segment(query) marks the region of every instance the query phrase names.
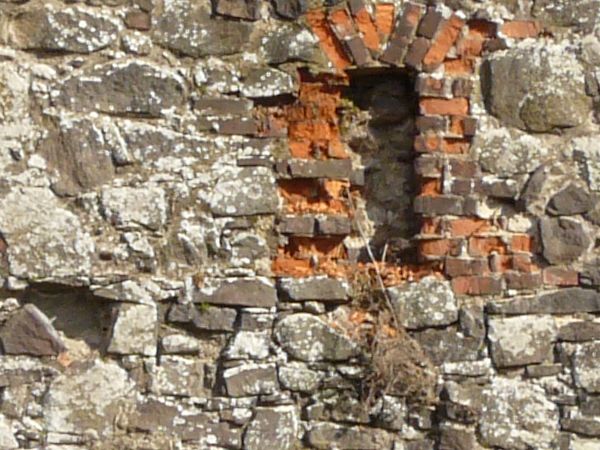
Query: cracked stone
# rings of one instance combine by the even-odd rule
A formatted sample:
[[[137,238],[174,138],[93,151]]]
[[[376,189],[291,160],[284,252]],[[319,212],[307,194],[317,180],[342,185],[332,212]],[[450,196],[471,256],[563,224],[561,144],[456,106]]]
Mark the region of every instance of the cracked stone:
[[[157,349],[156,345],[158,316],[156,305],[138,304],[120,304],[114,307],[113,314],[114,316],[112,328],[112,332],[106,352],[111,353],[124,355],[129,354],[138,354],[148,356],[152,356],[156,355]]]

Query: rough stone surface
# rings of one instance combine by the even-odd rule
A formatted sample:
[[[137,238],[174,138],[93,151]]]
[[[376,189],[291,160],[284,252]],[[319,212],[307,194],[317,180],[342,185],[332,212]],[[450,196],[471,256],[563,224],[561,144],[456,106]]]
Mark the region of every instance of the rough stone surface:
[[[94,243],[76,215],[64,207],[48,188],[16,188],[0,198],[0,232],[8,245],[7,253],[10,273],[17,277],[34,280],[72,278],[89,276],[91,268],[91,258],[94,251]],[[35,216],[30,212],[35,211]]]
[[[277,210],[278,204],[273,175],[265,167],[234,169],[224,171],[219,177],[216,185],[209,199],[211,210],[216,216],[240,216],[272,213]]]
[[[190,397],[200,397],[206,394],[206,390],[204,386],[204,363],[196,359],[172,355],[169,355],[160,357],[160,364],[157,365],[153,363],[149,366],[150,382],[149,388],[151,392],[161,395],[168,395]]]
[[[87,53],[93,52],[108,46],[116,40],[120,26],[116,19],[96,10],[78,6],[73,6],[60,9],[54,4],[38,4],[27,9],[16,16],[10,23],[11,41],[16,48],[37,51]]]
[[[257,408],[255,414],[244,435],[244,450],[261,450],[267,448],[277,448],[283,450],[291,450],[295,444],[295,440],[299,425],[295,407],[291,406],[282,406],[274,408]]]
[[[543,254],[547,261],[553,264],[568,263],[578,258],[587,250],[591,243],[591,239],[587,234],[582,224],[576,220],[564,218],[543,218],[540,224],[542,241],[544,249]]]
[[[511,315],[520,314],[569,314],[581,312],[596,312],[600,310],[600,295],[595,291],[590,289],[570,288],[533,297],[521,297],[513,300],[501,302],[493,302],[488,305],[489,311],[495,313]]]
[[[114,362],[105,362],[97,360],[91,364],[72,370],[59,376],[51,383],[51,387],[44,399],[44,417],[48,431],[77,434],[83,430],[91,430],[101,436],[106,436],[111,431],[113,422],[126,402],[132,399],[134,385],[126,371]],[[88,388],[93,385],[94,390]]]
[[[249,23],[220,20],[211,20],[210,16],[211,12],[209,1],[193,2],[185,0],[166,1],[162,11],[157,13],[153,22],[153,39],[159,44],[179,53],[194,57],[200,57],[210,55],[226,55],[241,52],[248,43],[253,29]]]
[[[294,358],[305,361],[314,361],[325,360],[336,361],[345,360],[359,354],[359,349],[347,338],[313,315],[303,313],[290,315],[279,322],[275,327],[274,333],[282,348]]]
[[[112,328],[112,332],[107,349],[108,353],[125,354],[137,354],[149,356],[156,355],[157,349],[156,343],[157,325],[158,317],[156,305],[134,304],[129,304],[125,303],[116,307],[113,313],[114,317]]]
[[[583,68],[574,56],[573,51],[561,45],[535,44],[528,45],[524,43],[517,48],[491,57],[484,66],[484,91],[489,111],[507,125],[536,132],[545,132],[582,125],[590,110],[591,103],[585,92]]]
[[[335,279],[324,277],[317,277],[313,278],[296,279],[292,278],[280,279],[279,284],[280,289],[291,301],[308,301],[312,300],[338,302],[347,300],[348,296],[347,288],[342,281]]]
[[[149,64],[144,62],[132,60],[122,60],[94,66],[68,78],[59,85],[55,101],[59,105],[75,111],[97,111],[109,114],[122,114],[143,115],[151,117],[157,117],[181,106],[185,95],[185,88],[183,80],[180,76],[170,69]]]
[[[577,345],[576,349],[573,355],[573,374],[575,382],[578,386],[589,392],[594,393],[600,392],[600,378],[598,369],[600,366],[598,356],[600,353],[600,344],[596,342],[592,342]]]
[[[277,295],[275,287],[267,280],[258,278],[254,279],[234,278],[218,281],[216,286],[208,286],[193,293],[194,301],[198,303],[209,303],[214,305],[227,306],[269,307],[275,306],[277,299]]]
[[[270,363],[260,364],[249,363],[227,369],[223,373],[223,377],[228,394],[233,397],[241,397],[250,395],[271,394],[277,391],[279,387],[277,376],[276,366]]]
[[[498,318],[490,318],[488,337],[491,344],[491,354],[495,365],[499,367],[519,366],[529,364],[541,363],[549,356],[556,333],[556,326],[551,316],[521,316],[520,317]]]
[[[389,437],[380,430],[357,427],[351,427],[329,423],[316,423],[308,433],[308,442],[317,449],[327,449],[332,441],[336,442],[343,448],[350,450],[374,450],[384,448],[389,444]]]
[[[165,223],[167,219],[167,202],[164,190],[157,186],[145,186],[141,187],[134,187],[108,188],[102,191],[101,199],[100,200],[103,214],[109,222],[118,228],[127,229],[145,227],[154,230],[160,229]]]
[[[547,400],[542,389],[517,380],[496,377],[484,392],[484,402],[480,430],[481,436],[484,444],[490,446],[497,446],[501,448],[524,449],[533,447],[542,448],[550,448],[558,433],[558,411],[556,405]]]
[[[589,194],[583,189],[572,184],[571,184],[551,198],[547,208],[552,215],[569,215],[582,214],[588,212],[592,205],[592,200]]]
[[[425,277],[419,283],[410,284],[406,287],[389,289],[388,292],[402,325],[409,329],[414,329],[451,324],[458,320],[458,310],[455,298],[449,284],[434,277]]]

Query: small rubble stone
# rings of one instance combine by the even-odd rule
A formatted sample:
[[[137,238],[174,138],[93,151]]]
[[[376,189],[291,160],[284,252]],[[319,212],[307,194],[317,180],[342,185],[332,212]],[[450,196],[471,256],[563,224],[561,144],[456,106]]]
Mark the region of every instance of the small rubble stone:
[[[389,288],[388,293],[403,326],[409,329],[414,329],[451,324],[458,321],[458,310],[454,294],[448,282],[429,276],[416,283],[412,283],[402,287]]]
[[[308,432],[308,440],[309,444],[318,449],[326,450],[330,448],[330,444],[334,442],[342,448],[349,450],[380,450],[384,448],[388,448],[390,444],[390,437],[384,432],[375,428],[357,427],[352,427],[343,425],[324,422],[318,422],[313,424]]]
[[[592,208],[592,198],[584,189],[573,184],[571,184],[553,196],[548,203],[547,210],[550,214],[559,216],[568,215],[584,214]]]
[[[155,42],[176,52],[193,57],[198,58],[210,55],[227,55],[241,52],[249,43],[252,30],[251,23],[228,20],[218,20],[211,18],[210,2],[199,2],[188,0],[175,0],[166,3],[162,13],[154,15],[152,35]]]
[[[270,282],[263,278],[231,278],[220,280],[215,288],[201,289],[193,292],[193,298],[195,303],[208,303],[213,305],[228,306],[240,306],[264,308],[275,306],[277,299],[277,293],[275,288]]]
[[[173,355],[162,355],[158,365],[154,363],[149,364],[148,371],[150,375],[150,381],[149,388],[151,392],[160,395],[169,395],[189,397],[201,397],[207,394],[207,390],[204,385],[204,363],[196,359]]]
[[[293,78],[285,72],[270,68],[252,70],[243,81],[241,88],[241,94],[249,98],[273,97],[286,94],[294,94],[296,90],[295,82]]]
[[[258,20],[260,17],[260,0],[218,0],[214,2],[214,11],[218,14],[226,16],[249,20]]]
[[[279,382],[278,384],[276,365],[271,363],[257,364],[259,363],[249,363],[227,369],[223,371],[223,378],[228,394],[233,397],[242,397],[252,395],[260,395],[271,394],[277,392],[279,388]]]
[[[352,224],[351,219],[345,216],[317,216],[317,233],[325,235],[347,235],[351,233],[352,229]]]
[[[493,379],[491,384],[484,391],[484,407],[482,411],[480,430],[483,445],[520,450],[524,450],[528,448],[550,448],[551,444],[557,436],[558,430],[558,411],[556,405],[549,401],[541,387],[533,385],[517,380],[497,377]]]
[[[312,370],[304,363],[292,361],[285,365],[279,366],[278,373],[278,377],[283,388],[294,391],[310,393],[314,392],[318,387],[325,375],[322,373]]]
[[[556,326],[554,320],[551,316],[520,316],[505,318],[490,318],[488,326],[489,328],[488,337],[491,344],[491,355],[495,365],[501,367],[518,366],[543,362],[551,352],[552,346],[556,333]]]
[[[112,328],[112,333],[107,348],[107,353],[123,354],[138,354],[148,356],[154,356],[157,352],[157,348],[156,344],[157,334],[158,313],[156,305],[122,303],[115,307],[113,313],[114,316]]]
[[[6,322],[0,329],[0,339],[4,353],[11,355],[55,356],[66,350],[66,346],[60,337],[50,321],[35,305],[30,303],[25,305],[10,316]]]
[[[578,344],[573,355],[573,377],[576,385],[591,393],[600,393],[600,342],[590,342],[588,343]]]
[[[242,216],[275,213],[279,205],[274,177],[270,170],[264,167],[246,167],[244,168],[233,168],[224,172],[218,179],[217,183],[210,197],[209,202],[212,213],[218,216]]]
[[[277,14],[282,17],[288,19],[296,19],[305,13],[308,7],[308,2],[305,0],[273,0],[274,7]]]
[[[588,321],[578,321],[563,325],[559,328],[557,336],[559,341],[574,342],[579,342],[596,340],[600,340],[600,323]]]
[[[166,222],[168,208],[166,194],[162,188],[154,185],[136,187],[122,187],[106,188],[102,191],[100,200],[103,214],[113,225],[120,229],[133,229],[144,227],[154,230],[158,230],[163,227]]]
[[[295,406],[280,406],[272,408],[256,408],[254,416],[244,434],[244,450],[262,450],[270,448],[284,450],[292,450],[296,442],[296,436],[299,426],[299,422],[296,411]]]
[[[224,352],[224,356],[229,359],[264,359],[269,355],[269,351],[271,336],[269,331],[246,331],[242,330],[235,334],[230,341]]]
[[[189,323],[199,330],[222,331],[233,331],[237,314],[236,310],[231,308],[217,307],[207,305],[203,305],[199,308],[190,304],[174,304],[170,309],[167,317],[169,321],[177,323]]]
[[[567,288],[551,293],[547,293],[532,297],[518,297],[509,301],[501,301],[490,302],[487,306],[488,311],[494,314],[505,314],[509,315],[530,314],[570,314],[582,312],[596,312],[600,311],[600,294],[594,290],[578,288]]]
[[[348,292],[344,282],[337,279],[325,277],[312,277],[308,278],[283,278],[279,280],[278,286],[280,290],[286,298],[292,301],[309,301],[314,300],[328,302],[342,302],[348,300]]]
[[[421,346],[432,362],[438,365],[446,363],[465,361],[475,361],[480,359],[480,354],[485,348],[485,342],[483,336],[473,337],[465,336],[455,326],[442,329],[431,328],[415,332],[413,336]]]
[[[302,313],[287,316],[276,324],[274,334],[277,340],[285,351],[295,358],[304,361],[320,361],[324,360],[335,361],[342,361],[359,355],[359,350],[356,344],[318,318],[310,314]]]

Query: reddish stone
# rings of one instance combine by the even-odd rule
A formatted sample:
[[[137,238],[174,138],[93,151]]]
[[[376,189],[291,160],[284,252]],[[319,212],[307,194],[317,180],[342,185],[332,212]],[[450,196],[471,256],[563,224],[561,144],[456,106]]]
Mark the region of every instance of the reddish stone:
[[[501,279],[489,276],[463,276],[452,279],[451,283],[453,291],[457,294],[462,295],[487,295],[500,294],[502,291],[502,283]]]
[[[448,99],[428,98],[420,99],[420,112],[424,115],[467,115],[469,110],[469,103],[467,99],[462,98]]]
[[[557,267],[549,267],[543,270],[543,278],[544,284],[556,286],[577,286],[579,283],[579,275],[577,271],[570,269],[563,268]]]

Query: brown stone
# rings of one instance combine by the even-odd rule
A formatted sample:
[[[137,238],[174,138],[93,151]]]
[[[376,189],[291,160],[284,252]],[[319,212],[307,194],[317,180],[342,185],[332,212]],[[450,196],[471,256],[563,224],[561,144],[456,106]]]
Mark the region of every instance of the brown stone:
[[[139,11],[131,11],[126,14],[125,19],[125,23],[128,28],[134,29],[142,31],[148,31],[151,27],[151,16],[147,12]]]
[[[54,356],[66,350],[66,347],[48,318],[33,304],[27,304],[11,316],[0,331],[0,339],[5,354],[18,355],[49,356]]]

